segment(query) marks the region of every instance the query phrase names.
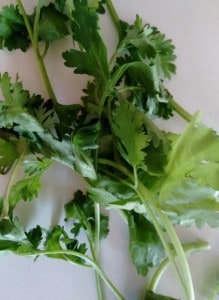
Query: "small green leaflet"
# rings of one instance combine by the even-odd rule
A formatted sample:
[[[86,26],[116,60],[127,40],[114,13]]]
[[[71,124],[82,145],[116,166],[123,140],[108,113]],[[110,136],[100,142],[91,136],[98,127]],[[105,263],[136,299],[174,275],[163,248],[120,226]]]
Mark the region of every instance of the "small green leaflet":
[[[34,159],[26,159],[24,162],[24,168],[25,174],[24,178],[20,180],[12,186],[10,191],[9,198],[10,206],[11,208],[15,207],[18,202],[22,200],[26,201],[30,201],[38,196],[38,192],[41,188],[41,184],[40,181],[41,177],[50,166],[51,168],[52,162],[52,161],[48,159],[42,160]]]
[[[63,53],[63,57],[65,60],[65,64],[66,66],[75,68],[74,72],[81,74],[87,74],[93,76],[97,79],[103,82],[108,81],[109,73],[106,48],[101,38],[99,33],[98,20],[98,16],[96,12],[88,7],[87,1],[74,0],[74,4],[75,8],[73,12],[73,16],[74,20],[72,24],[72,28],[74,39],[79,43],[80,47],[83,47],[83,50],[72,49]],[[89,31],[86,29],[89,28]]]
[[[143,123],[142,116],[134,106],[130,103],[126,102],[119,105],[114,114],[112,126],[114,134],[118,137],[118,148],[121,154],[129,164],[135,168],[140,167],[144,164],[144,160],[147,153],[143,151],[149,144],[150,138],[145,132],[143,128]]]
[[[128,221],[130,237],[129,245],[129,249],[132,260],[135,265],[137,270],[140,275],[145,276],[148,274],[149,268],[155,267],[159,266],[160,262],[165,256],[165,251],[154,227],[152,223],[151,223],[142,215],[137,214],[133,212],[133,213],[128,214]]]

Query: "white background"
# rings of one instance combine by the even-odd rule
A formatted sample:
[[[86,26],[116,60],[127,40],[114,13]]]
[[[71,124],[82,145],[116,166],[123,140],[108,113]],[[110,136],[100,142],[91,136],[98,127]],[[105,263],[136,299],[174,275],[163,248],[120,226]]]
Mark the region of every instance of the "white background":
[[[132,1],[114,0],[115,5],[122,19],[133,23],[136,14],[142,15],[143,20],[156,26],[170,38],[171,38],[176,46],[177,62],[177,74],[168,85],[176,100],[192,113],[198,110],[203,112],[203,119],[207,125],[219,129],[219,121],[218,117],[219,107],[219,0],[138,0]],[[34,263],[31,259],[16,257],[11,255],[0,259],[0,299],[17,300],[61,300],[82,300],[86,299],[96,300],[95,282],[92,271],[73,266],[65,262],[41,258]],[[38,223],[43,226],[53,226],[62,220],[63,215],[62,210],[64,203],[70,199],[74,190],[83,185],[82,181],[63,167],[56,165],[43,179],[44,188],[40,195],[39,201],[18,206],[17,213],[28,227],[33,226]],[[138,276],[129,259],[128,252],[128,236],[126,227],[118,215],[111,213],[111,231],[108,239],[102,243],[102,259],[104,268],[111,279],[128,300],[134,300],[141,299],[144,289],[145,279]],[[190,257],[189,261],[194,279],[197,300],[207,300],[206,292],[213,279],[219,276],[219,231],[206,228],[199,232],[193,228],[189,230],[178,229],[184,241],[204,239],[210,242],[213,247],[208,252],[195,254]],[[65,103],[77,102],[81,93],[81,89],[85,86],[86,78],[73,75],[72,70],[65,68],[60,57],[61,52],[59,43],[55,43],[46,60],[50,78],[58,98]],[[6,51],[0,51],[0,72],[8,71],[13,77],[18,73],[26,88],[47,97],[32,51],[25,53],[18,51],[10,53]],[[170,295],[183,299],[171,269],[164,276],[158,291],[164,293],[172,293]],[[103,35],[111,52],[116,42],[114,28],[110,23],[109,18],[105,16]],[[176,118],[165,127],[178,131],[185,124],[180,118]],[[7,177],[1,177],[0,193],[4,193],[7,181]],[[35,2],[25,0],[24,4],[30,11]],[[107,288],[106,291],[106,299],[111,300],[115,299]],[[0,6],[11,3],[14,1],[1,0]],[[67,39],[62,45],[62,49],[68,49]]]

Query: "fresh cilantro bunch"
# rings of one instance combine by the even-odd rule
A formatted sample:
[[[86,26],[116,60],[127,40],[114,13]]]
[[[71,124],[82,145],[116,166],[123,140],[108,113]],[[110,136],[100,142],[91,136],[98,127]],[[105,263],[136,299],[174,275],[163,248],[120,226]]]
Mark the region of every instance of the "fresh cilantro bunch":
[[[100,239],[108,237],[108,218],[104,213],[105,208],[119,211],[129,228],[129,246],[130,256],[139,274],[145,277],[153,267],[152,279],[145,291],[145,299],[172,299],[168,297],[156,294],[156,286],[166,266],[171,263],[181,286],[184,299],[191,300],[195,299],[192,280],[185,254],[197,250],[208,248],[208,244],[203,241],[182,245],[174,229],[175,225],[203,227],[206,223],[213,227],[219,227],[218,179],[219,165],[219,139],[217,133],[203,124],[198,113],[192,116],[176,103],[165,85],[165,80],[170,78],[176,72],[174,47],[171,41],[156,28],[144,23],[138,15],[133,25],[120,20],[110,0],[71,0],[39,1],[31,15],[27,14],[21,0],[16,0],[13,5],[3,7],[0,13],[0,48],[11,50],[18,49],[25,51],[32,46],[48,93],[48,100],[44,100],[41,96],[32,94],[24,88],[18,77],[13,81],[8,73],[0,74],[0,86],[3,97],[0,102],[0,174],[9,173],[9,180],[6,192],[1,198],[0,239],[0,251],[35,257],[42,255],[63,260],[95,269],[98,299],[104,299],[101,281],[105,282],[117,299],[125,299],[100,267],[99,258],[99,250]],[[55,161],[67,166],[82,177],[85,183],[85,192],[77,191],[70,202],[65,207],[66,225],[57,224],[54,228],[43,228],[39,225],[30,230],[26,230],[15,213],[15,208],[20,201],[31,201],[37,198],[41,183],[41,176],[52,166]],[[68,36],[73,40],[71,48],[62,54],[64,64],[78,74],[90,75],[82,96],[82,104],[62,105],[58,100],[51,85],[44,60],[53,42]],[[118,31],[118,43],[112,57],[108,60],[107,48],[100,29],[99,14],[104,13],[107,8]],[[172,117],[174,111],[189,122],[182,134],[169,133],[159,128],[153,120],[158,118],[167,119]],[[83,243],[79,237],[82,230],[85,234]],[[23,178],[17,179],[22,168]]]

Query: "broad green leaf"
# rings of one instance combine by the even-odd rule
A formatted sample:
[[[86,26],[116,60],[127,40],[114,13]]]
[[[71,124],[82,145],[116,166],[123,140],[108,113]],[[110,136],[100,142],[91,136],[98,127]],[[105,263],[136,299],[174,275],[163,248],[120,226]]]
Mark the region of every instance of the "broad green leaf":
[[[136,267],[138,273],[143,276],[147,275],[150,268],[159,266],[160,262],[165,257],[165,252],[162,244],[152,223],[151,223],[142,215],[134,213],[130,213],[128,216],[129,233],[130,233],[129,249],[132,260]]]
[[[159,193],[158,203],[169,215],[173,215],[174,222],[183,223],[190,226],[194,221],[198,227],[202,227],[206,223],[214,227],[219,226],[218,216],[219,206],[218,199],[219,179],[219,137],[213,130],[208,128],[201,123],[197,114],[181,135],[171,135],[172,141],[172,149],[169,153],[168,158],[168,162],[165,167],[164,174],[160,182],[162,186]]]

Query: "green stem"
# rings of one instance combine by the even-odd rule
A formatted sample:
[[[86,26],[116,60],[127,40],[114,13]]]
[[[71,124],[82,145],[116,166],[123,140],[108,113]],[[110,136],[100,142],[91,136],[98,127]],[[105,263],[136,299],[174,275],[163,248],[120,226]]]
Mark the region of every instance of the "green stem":
[[[165,258],[160,265],[156,270],[154,273],[150,283],[147,288],[147,290],[155,292],[160,281],[161,277],[170,263],[170,260],[167,258]],[[208,243],[204,241],[197,241],[199,242],[195,242],[182,245],[184,252],[184,253],[188,255],[189,254],[196,251],[208,250],[210,247],[209,243]],[[173,254],[176,258],[176,253],[177,252],[173,251]]]
[[[56,104],[57,100],[50,81],[49,78],[44,62],[39,50],[38,43],[38,31],[40,12],[40,8],[37,8],[34,23],[34,33],[33,31],[29,20],[21,0],[16,0],[17,4],[22,15],[29,35],[30,40],[33,46],[34,51],[39,67],[44,83],[45,86],[49,96]]]
[[[173,99],[172,100],[171,98],[170,103],[173,109],[174,110],[185,120],[189,122],[192,120],[193,116],[190,114],[181,106]]]
[[[36,251],[28,253],[16,253],[21,256],[26,256],[33,257],[41,255],[53,255],[62,254],[66,255],[73,256],[80,258],[84,260],[92,266],[93,268],[99,275],[104,281],[114,294],[118,300],[125,300],[123,296],[121,294],[106,275],[102,269],[91,259],[87,256],[81,253],[75,251],[67,250],[58,250],[50,251],[45,250],[41,251]]]
[[[122,30],[120,20],[116,10],[111,0],[105,0],[105,2],[109,11],[109,12],[118,32],[120,40],[122,37]]]
[[[180,261],[181,268],[184,278],[185,283],[187,288],[188,300],[195,300],[194,289],[191,274],[186,257],[181,244],[177,235],[174,229],[167,216],[161,211],[157,209],[157,212],[165,227],[168,233],[171,238],[173,244],[177,255]]]
[[[187,288],[183,277],[180,269],[176,262],[176,260],[174,256],[171,248],[167,240],[164,232],[163,231],[161,226],[157,220],[157,217],[154,211],[151,207],[146,199],[147,198],[151,200],[151,195],[149,195],[149,198],[145,195],[147,195],[147,191],[145,187],[142,188],[142,184],[140,184],[139,189],[138,195],[145,207],[147,212],[151,218],[153,222],[153,224],[156,230],[165,249],[169,260],[171,263],[175,271],[177,277],[182,287],[182,289],[186,295],[186,299],[191,300],[193,300],[187,297]],[[175,251],[175,246],[174,249]]]
[[[95,202],[94,204],[95,210],[95,236],[94,245],[95,257],[95,261],[99,263],[100,255],[100,206],[99,204]],[[96,288],[97,286],[98,300],[103,299],[103,292],[101,284],[100,276],[99,276],[96,271],[95,275],[96,277]]]
[[[13,186],[14,182],[18,175],[18,173],[20,170],[21,166],[23,162],[24,157],[25,157],[28,145],[27,142],[24,147],[12,170],[12,172],[9,180],[7,185],[5,197],[3,205],[2,213],[1,214],[1,218],[8,218],[10,206],[10,195],[11,187]]]

